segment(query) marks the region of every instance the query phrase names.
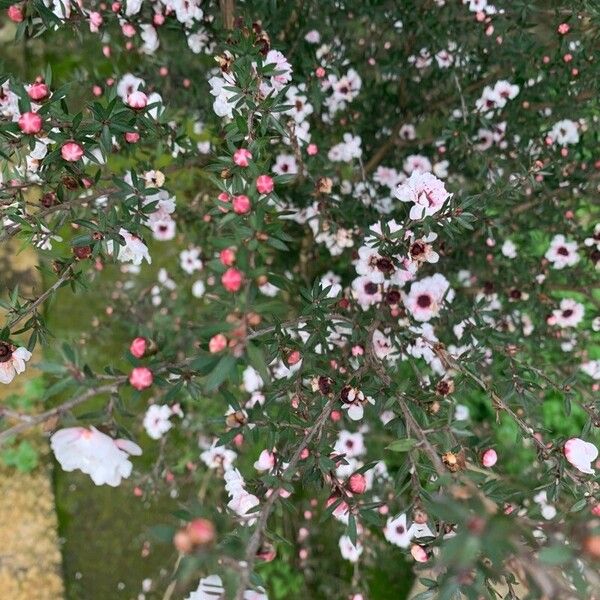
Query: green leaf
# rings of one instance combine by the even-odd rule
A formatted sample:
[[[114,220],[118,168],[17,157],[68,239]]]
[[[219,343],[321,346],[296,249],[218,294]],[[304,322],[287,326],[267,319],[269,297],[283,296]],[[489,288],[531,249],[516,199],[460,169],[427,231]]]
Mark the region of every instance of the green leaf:
[[[391,443],[386,449],[393,452],[406,452],[413,448],[416,444],[417,440],[410,438],[405,439],[397,440]]]
[[[237,361],[236,358],[231,355],[227,355],[222,357],[215,367],[206,379],[205,386],[207,391],[214,391],[219,387],[228,376],[233,369]]]

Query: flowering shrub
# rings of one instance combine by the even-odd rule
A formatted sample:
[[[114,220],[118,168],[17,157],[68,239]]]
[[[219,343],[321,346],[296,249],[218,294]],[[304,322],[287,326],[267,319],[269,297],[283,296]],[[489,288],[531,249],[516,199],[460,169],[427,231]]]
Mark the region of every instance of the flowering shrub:
[[[600,371],[598,267],[600,260],[596,100],[598,12],[591,4],[575,13],[568,2],[367,2],[168,1],[82,4],[67,2],[2,2],[17,37],[28,47],[66,48],[81,59],[66,72],[53,73],[53,64],[13,68],[0,79],[0,197],[3,243],[13,238],[36,249],[47,288],[33,298],[13,288],[2,303],[8,316],[0,335],[0,383],[9,383],[26,369],[35,345],[49,345],[52,358],[38,365],[47,375],[47,389],[34,416],[6,411],[2,444],[32,426],[46,422],[56,460],[65,471],[81,470],[97,485],[132,485],[134,494],[151,498],[177,475],[191,477],[200,499],[179,511],[166,536],[178,552],[172,585],[193,600],[227,596],[245,600],[308,593],[309,597],[394,598],[368,575],[391,557],[411,563],[427,598],[588,598],[600,585],[593,561],[600,559],[600,490],[597,477]],[[54,297],[75,314],[84,288],[104,301],[107,311],[70,340],[55,340],[41,308]],[[326,538],[333,530],[340,557],[354,565],[338,579],[326,571]],[[280,552],[292,559],[299,572],[282,591],[269,564]],[[157,443],[160,449],[151,470],[138,456]],[[94,349],[107,341],[120,350],[101,360]],[[86,402],[102,408],[86,415]]]

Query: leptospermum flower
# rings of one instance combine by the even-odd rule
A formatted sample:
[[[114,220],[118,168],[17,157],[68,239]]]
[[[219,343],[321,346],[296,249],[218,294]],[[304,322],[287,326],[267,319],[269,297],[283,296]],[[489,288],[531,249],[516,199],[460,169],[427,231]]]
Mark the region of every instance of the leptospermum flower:
[[[560,234],[553,238],[545,255],[545,258],[550,261],[555,269],[562,269],[569,266],[572,266],[579,261],[579,256],[577,252],[577,242],[567,242],[565,236]]]
[[[39,114],[30,111],[21,114],[18,121],[18,125],[21,131],[25,134],[30,135],[34,135],[38,133],[42,130],[43,121]]]
[[[81,159],[84,155],[84,151],[80,144],[74,141],[70,141],[65,143],[61,148],[61,155],[64,160],[70,162],[75,162]]]
[[[264,449],[260,454],[258,460],[254,463],[254,467],[257,471],[262,472],[270,471],[275,465],[276,460],[274,452]]]
[[[139,391],[147,388],[151,386],[153,382],[153,375],[151,370],[146,367],[135,367],[131,372],[129,378],[129,382],[133,387]]]
[[[433,533],[427,524],[420,524],[414,523],[408,528],[406,514],[402,514],[394,518],[388,518],[383,531],[385,538],[391,543],[402,548],[408,548],[413,538],[430,537],[434,537]]]
[[[431,173],[426,173],[414,170],[410,177],[396,189],[395,194],[398,199],[404,202],[413,202],[409,215],[411,220],[418,220],[434,214],[440,210],[452,195],[445,188],[445,183]]]
[[[568,298],[563,298],[560,303],[559,309],[553,310],[552,315],[548,321],[550,325],[557,325],[562,328],[575,327],[583,320],[585,309],[583,305],[575,300]]]
[[[233,157],[233,161],[236,165],[240,167],[245,168],[249,166],[249,162],[252,158],[252,153],[248,149],[244,148],[238,148],[234,153]]]
[[[26,348],[22,347],[17,348],[6,342],[0,342],[0,383],[9,384],[12,382],[16,375],[24,372],[26,367],[26,362],[29,361],[32,355]]]
[[[587,474],[594,474],[595,472],[591,465],[593,461],[595,461],[599,453],[597,447],[593,444],[585,441],[579,438],[571,438],[564,444],[564,453],[567,461],[580,471]]]
[[[443,275],[436,274],[430,277],[427,277],[412,284],[409,294],[404,298],[404,304],[415,320],[423,322],[431,319],[439,315],[444,298],[449,289],[449,283]]]
[[[482,454],[481,460],[484,467],[489,468],[493,467],[496,463],[498,459],[497,452],[493,449],[486,449]]]
[[[364,414],[364,405],[368,403],[372,404],[376,403],[373,398],[365,395],[362,391],[350,386],[347,386],[342,389],[340,396],[343,404],[342,408],[347,411],[349,418],[355,421],[362,419]]]
[[[36,82],[27,87],[27,92],[30,99],[36,102],[40,102],[48,98],[50,94],[49,88],[46,83],[40,82]]]
[[[152,261],[147,247],[139,237],[126,230],[122,227],[119,231],[119,235],[124,238],[125,245],[119,247],[117,258],[120,262],[130,262],[136,266],[140,266],[144,258],[149,265]],[[107,244],[110,252],[112,253],[114,245],[111,239]]]
[[[129,460],[130,455],[137,456],[142,454],[141,448],[136,444],[128,440],[120,439],[114,440],[95,428],[73,427],[57,431],[51,438],[51,447],[57,460],[65,471],[79,470],[88,475],[96,485],[108,485],[114,487],[118,486],[123,478],[128,478],[132,470],[132,464]]]
[[[172,423],[169,418],[173,415],[173,412],[168,405],[159,405],[153,404],[146,411],[143,421],[143,425],[149,437],[155,440],[162,438],[164,434],[172,428]]]

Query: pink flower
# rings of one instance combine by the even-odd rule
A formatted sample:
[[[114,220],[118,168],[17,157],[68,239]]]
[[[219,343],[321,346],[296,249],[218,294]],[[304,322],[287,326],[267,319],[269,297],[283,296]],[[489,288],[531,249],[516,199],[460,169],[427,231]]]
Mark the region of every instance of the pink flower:
[[[275,465],[276,460],[274,452],[270,452],[270,451],[266,449],[261,452],[258,459],[254,464],[254,468],[258,471],[264,472],[265,471],[270,471]]]
[[[49,95],[49,91],[48,87],[45,83],[41,82],[36,82],[29,87],[28,92],[29,97],[33,100],[38,102],[46,99]]]
[[[26,112],[21,115],[18,121],[19,127],[23,133],[30,135],[36,134],[41,131],[43,122],[41,117],[37,113],[29,111],[31,112]]]
[[[135,91],[128,95],[127,100],[127,104],[132,108],[138,110],[145,108],[147,106],[148,100],[146,94],[140,91]]]
[[[591,464],[598,456],[598,450],[595,445],[587,442],[579,438],[571,438],[564,444],[564,453],[567,461],[580,471],[589,474],[593,474],[596,472],[591,468]]]
[[[227,346],[227,338],[222,334],[217,334],[210,339],[209,344],[209,351],[212,353],[217,353],[223,351]]]
[[[240,214],[246,214],[250,212],[251,206],[251,202],[247,195],[238,195],[233,198],[233,209],[235,213]]]
[[[489,468],[493,467],[496,463],[498,458],[496,451],[493,449],[488,449],[484,452],[483,452],[481,460],[484,467]]]
[[[249,166],[249,162],[252,158],[252,155],[250,151],[244,148],[241,148],[236,150],[233,156],[233,160],[236,165],[244,168]]]
[[[103,23],[103,18],[100,13],[92,10],[89,14],[90,31],[93,33],[97,33],[100,27]]]
[[[129,381],[132,386],[136,389],[140,391],[147,388],[151,386],[153,382],[153,375],[151,370],[145,367],[135,367],[131,372],[129,377]]]
[[[416,169],[404,184],[400,185],[395,194],[397,198],[404,202],[414,202],[409,215],[412,220],[417,220],[421,219],[425,216],[432,215],[439,211],[452,194],[446,191],[444,183],[434,175],[430,173],[424,173]]]
[[[237,292],[241,288],[243,280],[243,273],[236,268],[230,267],[222,276],[221,281],[225,289],[230,292]]]
[[[139,359],[143,357],[146,351],[147,347],[147,342],[145,338],[141,337],[137,337],[131,342],[130,349],[130,353],[135,357]]]
[[[72,142],[66,142],[61,148],[61,155],[63,159],[69,162],[75,162],[79,160],[83,157],[84,153],[83,148],[76,142],[70,141]]]
[[[261,194],[269,194],[273,191],[274,187],[274,183],[272,178],[267,175],[260,175],[256,180],[256,187],[257,191]]]
[[[26,348],[22,347],[17,348],[6,342],[0,342],[0,383],[7,384],[11,383],[15,376],[25,371],[26,362],[29,361],[32,355]]]

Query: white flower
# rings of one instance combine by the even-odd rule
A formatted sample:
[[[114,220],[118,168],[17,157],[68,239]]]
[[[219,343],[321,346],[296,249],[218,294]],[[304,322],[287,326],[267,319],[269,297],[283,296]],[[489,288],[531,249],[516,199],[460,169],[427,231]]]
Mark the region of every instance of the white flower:
[[[593,474],[596,472],[591,467],[591,463],[597,459],[599,453],[597,447],[593,444],[586,442],[579,438],[571,438],[564,444],[564,451],[567,461],[580,471],[587,474]]]
[[[173,413],[171,409],[168,405],[159,405],[153,404],[147,410],[143,420],[144,427],[149,437],[156,440],[160,439],[172,426],[171,420],[169,420]]]
[[[205,283],[201,280],[198,280],[193,284],[192,289],[192,295],[197,298],[199,298],[203,297],[206,289],[206,287]]]
[[[436,274],[418,281],[411,285],[410,293],[404,299],[404,303],[407,309],[417,321],[427,321],[439,315],[444,297],[447,293],[449,289],[449,283],[443,275]]]
[[[554,310],[549,324],[555,324],[562,328],[571,327],[575,327],[583,320],[585,309],[582,304],[573,299],[566,298],[561,300],[559,309]]]
[[[223,446],[217,446],[217,440],[215,440],[211,446],[200,454],[201,460],[206,464],[208,468],[213,469],[221,468],[225,471],[230,470],[237,456],[235,452]]]
[[[247,366],[243,373],[243,380],[244,388],[248,393],[252,393],[262,388],[264,384],[262,377],[259,374],[252,366]]]
[[[517,248],[515,243],[508,239],[504,241],[501,250],[502,254],[509,259],[513,259],[517,257]]]
[[[123,228],[120,228],[119,235],[125,239],[125,245],[119,245],[118,250],[117,259],[121,262],[129,262],[138,267],[144,259],[150,264],[152,261],[147,247],[141,239]],[[107,243],[110,254],[114,251],[114,244],[112,240]]]
[[[544,257],[552,264],[555,269],[562,269],[566,267],[575,265],[579,260],[579,256],[577,252],[577,242],[567,242],[565,236],[561,234],[554,236]]]
[[[277,50],[270,50],[264,60],[264,66],[273,65],[276,73],[270,77],[271,86],[276,90],[282,89],[285,85],[291,81],[292,77],[292,67],[283,54]]]
[[[357,562],[363,551],[363,547],[357,540],[356,547],[352,542],[349,536],[344,535],[339,538],[339,546],[342,557],[347,560],[353,563]]]
[[[364,438],[361,432],[351,433],[347,430],[343,430],[338,434],[338,438],[334,446],[334,450],[336,454],[344,454],[346,458],[355,458],[365,453],[366,449],[364,443]]]
[[[179,258],[180,258],[180,266],[186,273],[191,274],[203,268],[203,263],[200,257],[201,249],[196,247],[181,251]]]
[[[266,449],[261,452],[258,459],[254,464],[254,468],[258,471],[262,472],[269,471],[274,468],[275,462],[275,453]]]
[[[296,160],[294,156],[290,154],[281,154],[277,156],[275,164],[271,170],[278,175],[292,175],[297,174],[298,170]]]
[[[586,362],[581,365],[581,370],[594,380],[600,380],[600,359],[596,360],[591,360]]]
[[[217,575],[211,575],[200,580],[198,588],[188,596],[186,600],[224,600],[225,596],[225,590],[223,586],[222,579]]]
[[[65,471],[80,470],[84,473],[88,474],[96,485],[106,484],[113,487],[118,486],[123,478],[128,478],[132,470],[132,465],[129,459],[129,455],[142,455],[142,450],[138,445],[130,441],[122,439],[114,440],[95,428],[73,427],[57,431],[51,438],[51,446],[57,460]]]
[[[26,348],[22,347],[17,348],[5,342],[0,342],[0,383],[6,384],[10,384],[17,374],[23,373],[26,367],[25,363],[30,360],[32,354]]]
[[[389,542],[402,548],[407,548],[413,538],[430,537],[434,537],[433,533],[427,524],[421,524],[413,523],[409,528],[407,525],[406,513],[394,518],[389,517],[383,531],[384,536]]]
[[[577,144],[579,141],[578,125],[570,119],[565,119],[558,122],[553,126],[548,135],[552,142],[560,145],[573,144]]]
[[[444,182],[431,173],[425,173],[415,170],[404,184],[400,185],[395,192],[396,197],[404,202],[413,202],[409,215],[412,220],[417,220],[421,219],[425,216],[432,215],[439,211],[452,194],[446,191]]]

